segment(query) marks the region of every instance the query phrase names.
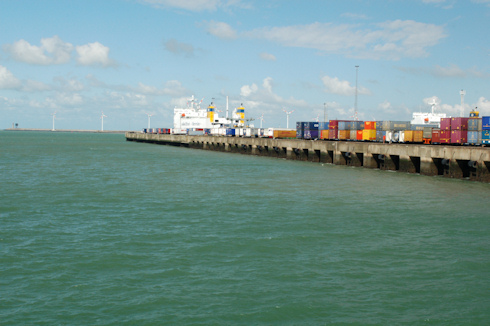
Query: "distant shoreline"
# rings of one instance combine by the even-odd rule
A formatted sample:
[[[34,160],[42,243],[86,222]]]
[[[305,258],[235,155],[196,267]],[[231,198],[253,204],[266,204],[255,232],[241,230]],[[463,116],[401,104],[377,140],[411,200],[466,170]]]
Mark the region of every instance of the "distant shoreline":
[[[105,130],[104,131],[98,130],[87,130],[67,129],[58,129],[54,130],[50,129],[46,129],[26,128],[9,128],[7,129],[2,129],[5,131],[30,131],[51,132],[59,132],[80,133],[104,133],[121,134],[125,134],[126,132],[127,131],[123,131]]]

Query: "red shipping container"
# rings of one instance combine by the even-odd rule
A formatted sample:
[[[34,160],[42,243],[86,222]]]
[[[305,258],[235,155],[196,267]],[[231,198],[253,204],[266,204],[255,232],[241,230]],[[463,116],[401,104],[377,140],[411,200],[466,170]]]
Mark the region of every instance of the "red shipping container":
[[[462,144],[467,143],[467,130],[451,130],[451,143],[454,144]]]
[[[339,120],[330,120],[329,123],[329,129],[338,129],[338,124]]]
[[[364,124],[364,129],[375,130],[376,128],[376,121],[365,121]]]
[[[440,143],[440,136],[441,130],[439,129],[432,129],[432,138],[431,142],[434,143]]]
[[[454,117],[456,118],[451,118],[451,130],[468,130],[468,119],[470,118],[460,117]]]
[[[441,130],[440,133],[440,143],[443,144],[449,144],[451,141],[451,131],[449,130]]]
[[[441,118],[440,123],[440,127],[441,131],[446,130],[450,130],[451,128],[451,118]]]
[[[363,130],[357,130],[356,140],[362,140],[363,138]]]
[[[336,129],[330,129],[329,132],[329,139],[338,139],[338,130]]]

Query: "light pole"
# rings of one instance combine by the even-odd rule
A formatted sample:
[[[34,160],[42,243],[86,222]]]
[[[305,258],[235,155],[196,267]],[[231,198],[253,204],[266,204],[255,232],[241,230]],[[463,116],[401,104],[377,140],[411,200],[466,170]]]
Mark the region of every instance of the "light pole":
[[[464,97],[466,93],[465,90],[461,90],[460,92],[461,98],[461,117],[464,117]]]
[[[289,129],[289,115],[294,112],[294,110],[290,111],[286,111],[285,109],[282,110],[286,113],[287,117],[287,129]]]
[[[354,114],[355,120],[358,120],[357,114],[358,110],[358,106],[357,108],[358,102],[358,70],[359,66],[357,65],[355,66],[356,70],[356,80],[355,97],[355,116]]]

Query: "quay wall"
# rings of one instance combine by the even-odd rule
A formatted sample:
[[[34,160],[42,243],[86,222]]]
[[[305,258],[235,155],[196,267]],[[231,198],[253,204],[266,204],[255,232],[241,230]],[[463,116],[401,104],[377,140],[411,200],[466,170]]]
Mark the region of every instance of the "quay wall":
[[[424,175],[440,175],[445,177],[465,179],[483,182],[490,182],[490,147],[429,145],[414,144],[338,141],[290,139],[252,138],[233,137],[177,135],[167,134],[150,134],[138,132],[125,132],[126,141],[133,141],[187,147],[191,148],[289,159],[370,168],[416,173]]]

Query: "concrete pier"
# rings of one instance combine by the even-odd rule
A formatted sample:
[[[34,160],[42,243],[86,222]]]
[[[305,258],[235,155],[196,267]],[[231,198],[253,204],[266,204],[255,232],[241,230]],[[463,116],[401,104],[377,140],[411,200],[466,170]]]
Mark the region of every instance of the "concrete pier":
[[[483,182],[490,182],[490,148],[485,147],[465,146],[424,145],[420,144],[395,144],[368,142],[336,141],[289,139],[254,138],[176,135],[162,134],[147,134],[139,132],[126,132],[125,136],[128,141],[143,142],[219,151],[314,162],[398,171],[428,175],[440,175],[445,177],[465,179]]]

